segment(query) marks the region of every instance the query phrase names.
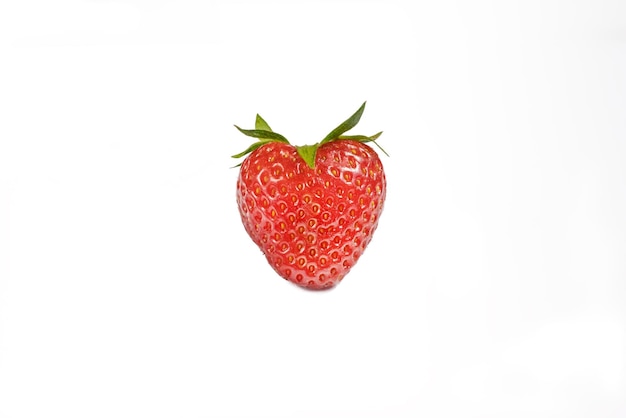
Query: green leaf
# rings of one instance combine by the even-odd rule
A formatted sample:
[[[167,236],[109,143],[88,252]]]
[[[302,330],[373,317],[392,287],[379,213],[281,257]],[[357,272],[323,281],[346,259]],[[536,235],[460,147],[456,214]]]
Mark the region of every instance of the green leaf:
[[[289,143],[287,139],[283,136],[277,133],[270,131],[260,129],[248,130],[243,129],[235,125],[238,130],[245,135],[256,138],[261,139],[267,139],[280,142]]]
[[[296,149],[299,154],[311,169],[315,168],[315,159],[317,150],[320,145],[319,143],[312,145],[296,146]]]
[[[262,146],[271,142],[280,142],[289,144],[288,140],[283,136],[277,133],[273,132],[267,123],[261,116],[257,114],[255,125],[256,129],[250,130],[246,130],[241,128],[236,125],[235,126],[239,131],[248,136],[253,137],[258,139],[258,141],[249,146],[247,149],[240,153],[233,155],[232,158],[240,158],[254,151]]]
[[[361,106],[353,115],[332,131],[320,142],[323,144],[333,140],[340,136],[357,125],[362,115],[365,108],[366,102],[364,102]]]
[[[319,143],[312,145],[296,146],[297,152],[310,168],[315,168],[316,153],[319,147],[323,144],[339,139],[352,140],[364,143],[369,142],[373,142],[384,154],[388,156],[387,152],[375,141],[382,135],[382,131],[372,136],[358,135],[342,135],[357,125],[364,111],[366,103],[365,101],[358,110],[349,118],[331,132]],[[280,142],[289,144],[289,141],[283,136],[273,131],[269,125],[261,116],[257,114],[255,122],[255,129],[247,130],[234,125],[242,134],[258,139],[258,141],[249,146],[245,151],[232,156],[232,158],[240,158],[256,150],[262,146],[271,142]]]
[[[383,132],[381,131],[376,134],[369,137],[367,136],[361,135],[345,136],[341,136],[336,139],[339,139],[352,140],[364,143],[371,142],[373,142],[376,147],[380,149],[388,158],[390,156],[389,155],[376,141],[381,135]]]
[[[244,151],[240,153],[233,155],[232,158],[240,158],[254,151],[264,145],[276,141],[268,140],[261,140],[257,142],[256,142],[251,145]]]
[[[390,157],[388,153],[374,140],[373,141],[369,141],[369,142],[373,142],[376,146],[377,147],[388,157]]]
[[[255,128],[257,130],[263,130],[272,132],[272,130],[265,120],[258,114],[256,115]]]
[[[369,142],[374,141],[380,137],[383,132],[381,131],[374,135],[367,137],[369,136],[361,135],[344,135],[340,136],[336,139],[341,139],[352,140],[360,142]]]

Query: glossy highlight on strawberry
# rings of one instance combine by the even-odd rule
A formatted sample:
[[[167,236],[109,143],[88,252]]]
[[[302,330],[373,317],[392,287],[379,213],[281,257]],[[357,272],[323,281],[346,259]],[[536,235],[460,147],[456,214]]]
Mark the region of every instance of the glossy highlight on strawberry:
[[[260,140],[236,158],[249,154],[241,165],[237,186],[236,200],[245,230],[262,251],[273,269],[283,278],[308,289],[324,289],[332,287],[344,278],[360,257],[371,240],[383,210],[386,193],[386,180],[382,164],[376,152],[364,143],[376,141],[380,133],[370,137],[341,135],[357,123],[364,109],[365,103],[356,113],[319,143],[311,146],[295,147],[279,134],[275,134],[263,119],[257,116],[256,130],[239,130]]]

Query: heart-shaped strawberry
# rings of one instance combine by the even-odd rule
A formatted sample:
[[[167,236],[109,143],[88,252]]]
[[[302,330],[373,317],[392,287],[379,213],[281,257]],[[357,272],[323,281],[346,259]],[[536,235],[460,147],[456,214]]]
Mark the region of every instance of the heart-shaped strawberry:
[[[232,157],[237,158],[250,154],[241,165],[237,186],[237,202],[244,228],[265,255],[269,263],[280,276],[300,286],[311,289],[323,289],[333,287],[350,271],[368,245],[377,226],[384,204],[386,193],[386,180],[382,164],[376,152],[364,143],[375,142],[381,133],[371,136],[348,136],[342,135],[357,124],[364,110],[365,102],[357,112],[316,145],[292,146],[283,136],[272,131],[268,124],[257,114],[255,130],[245,130],[237,127],[242,133],[260,139],[245,151]]]

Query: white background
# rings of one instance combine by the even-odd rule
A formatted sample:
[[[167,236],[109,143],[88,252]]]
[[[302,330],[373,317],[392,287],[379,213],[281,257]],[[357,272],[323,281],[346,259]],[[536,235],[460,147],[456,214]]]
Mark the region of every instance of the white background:
[[[626,417],[626,3],[618,0],[542,1],[232,1],[106,0],[5,1],[0,8],[0,418],[37,417],[602,417]],[[234,196],[237,171],[230,157],[251,143],[231,125],[252,128],[256,112],[295,144],[315,143],[366,101],[368,105],[356,133],[371,134],[384,129],[380,142],[392,157],[383,157],[388,179],[388,198],[378,231],[359,263],[335,290],[319,293],[304,291],[282,280],[272,271],[239,222]]]

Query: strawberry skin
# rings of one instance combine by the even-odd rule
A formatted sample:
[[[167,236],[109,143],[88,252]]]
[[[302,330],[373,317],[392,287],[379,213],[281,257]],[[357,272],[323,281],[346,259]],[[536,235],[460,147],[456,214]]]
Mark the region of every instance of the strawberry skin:
[[[245,230],[264,253],[269,263],[280,276],[298,285],[312,289],[321,289],[333,287],[350,271],[369,243],[376,228],[383,208],[386,192],[386,182],[382,164],[376,153],[368,145],[352,140],[337,140],[320,146],[316,152],[315,168],[309,167],[292,145],[274,142],[262,146],[250,154],[242,164],[237,185],[237,203]]]
[[[358,135],[348,136],[342,135],[358,123],[365,107],[365,102],[357,112],[332,131],[321,141],[313,145],[294,146],[283,136],[277,133],[257,114],[254,130],[245,130],[236,126],[239,131],[259,140],[232,158],[240,158],[247,155],[241,166],[237,183],[236,201],[245,230],[261,250],[274,270],[283,278],[307,289],[327,289],[337,285],[356,263],[371,240],[381,215],[386,195],[386,180],[382,164],[376,152],[365,143],[372,142],[386,154],[376,141],[382,132],[369,136]]]

